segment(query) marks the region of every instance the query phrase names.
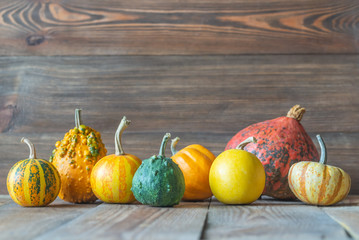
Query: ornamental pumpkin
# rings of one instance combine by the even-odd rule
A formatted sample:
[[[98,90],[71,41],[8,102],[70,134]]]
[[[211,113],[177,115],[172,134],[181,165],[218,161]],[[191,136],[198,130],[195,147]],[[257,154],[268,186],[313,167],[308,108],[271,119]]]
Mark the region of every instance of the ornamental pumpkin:
[[[131,190],[133,177],[141,162],[139,158],[133,155],[124,152],[122,146],[121,139],[123,131],[128,127],[131,121],[124,116],[119,125],[115,135],[115,154],[109,155],[104,157],[97,162],[91,173],[91,184],[92,190],[97,197],[101,200],[108,203],[129,203],[134,201],[135,199]]]
[[[344,199],[350,191],[351,184],[351,180],[349,175],[341,169],[337,167],[326,165],[327,161],[327,156],[326,147],[324,142],[320,135],[316,135],[321,149],[320,163],[316,162],[305,161],[292,165],[289,171],[288,180],[290,188],[298,199],[309,204],[318,205],[332,205]]]
[[[94,166],[98,161],[100,159],[106,155],[107,150],[102,142],[100,133],[89,127],[82,124],[81,115],[81,109],[75,109],[75,128],[66,133],[63,140],[56,142],[55,146],[56,148],[50,158],[50,160],[56,167],[60,174],[62,184],[59,196],[63,200],[74,203],[90,203],[96,201],[97,198],[92,191],[90,181],[91,172]]]
[[[209,174],[210,168],[215,157],[209,150],[202,146],[197,144],[193,144],[186,147],[177,152],[175,148],[177,144],[180,139],[177,137],[172,140],[171,149],[173,157],[171,157],[174,162],[178,164],[184,176],[185,182],[185,190],[183,198],[185,200],[201,200],[206,199],[212,196],[212,193],[209,184]]]
[[[314,144],[309,136],[304,129],[300,122],[306,110],[298,105],[294,105],[290,110],[286,116],[254,124],[247,127],[236,134],[228,143],[225,149],[232,149],[247,138],[253,136],[257,139],[257,143],[250,144],[244,148],[245,150],[254,154],[259,158],[265,168],[266,176],[266,185],[263,194],[280,199],[295,199],[295,196],[290,189],[288,185],[288,172],[290,167],[295,163],[302,161],[318,161],[319,155]]]
[[[52,164],[45,160],[36,158],[36,151],[34,146],[28,138],[22,138],[21,142],[25,143],[29,146],[30,150],[29,158],[18,162],[12,167],[7,176],[7,188],[10,196],[19,205],[27,207],[33,207],[46,206],[55,200],[60,190],[61,185],[60,176],[57,170]]]
[[[259,159],[253,154],[243,150],[246,145],[256,143],[256,138],[250,137],[241,143],[234,149],[227,150],[221,153],[214,161],[211,167],[209,177],[210,186],[214,196],[221,202],[227,204],[248,204],[253,202],[259,198],[263,191],[265,184],[265,170]]]
[[[159,153],[159,155],[155,155],[149,158],[144,160],[135,174],[132,183],[132,191],[136,199],[140,202],[147,205],[162,207],[167,207],[177,205],[182,198],[185,190],[185,182],[183,174],[181,170],[176,163],[173,162],[171,158],[165,158],[165,149],[168,141],[171,135],[166,133],[162,141]]]

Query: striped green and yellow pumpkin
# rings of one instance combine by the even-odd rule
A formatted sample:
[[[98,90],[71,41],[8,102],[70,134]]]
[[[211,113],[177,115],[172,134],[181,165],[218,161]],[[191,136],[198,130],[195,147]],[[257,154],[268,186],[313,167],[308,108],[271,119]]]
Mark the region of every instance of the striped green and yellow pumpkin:
[[[14,201],[18,204],[25,207],[30,207],[45,206],[54,201],[58,195],[61,186],[60,175],[54,166],[50,163],[42,159],[36,159],[36,152],[33,144],[28,139],[24,138],[21,141],[26,143],[30,149],[30,154],[29,158],[16,163],[10,170],[7,177],[7,187],[9,194]]]
[[[289,171],[288,180],[290,188],[298,199],[309,204],[318,205],[332,205],[344,199],[350,191],[351,184],[351,180],[349,175],[341,169],[337,167],[326,165],[327,160],[326,149],[324,142],[318,134],[317,136],[321,149],[321,153],[320,162],[314,162],[304,161],[292,165]]]
[[[108,203],[129,203],[135,201],[135,198],[131,190],[133,177],[138,168],[141,164],[141,160],[137,157],[131,154],[125,153],[123,150],[121,142],[121,138],[123,131],[127,128],[130,123],[124,116],[115,134],[115,153],[104,157],[97,162],[92,171],[90,180],[93,193],[101,200]]]

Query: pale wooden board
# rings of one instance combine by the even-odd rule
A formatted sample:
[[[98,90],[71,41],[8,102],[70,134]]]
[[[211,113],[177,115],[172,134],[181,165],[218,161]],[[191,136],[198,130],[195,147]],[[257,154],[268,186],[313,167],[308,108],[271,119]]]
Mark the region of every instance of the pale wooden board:
[[[209,209],[207,225],[204,234],[204,239],[298,239],[349,239],[344,229],[326,214],[318,207],[306,205],[300,202],[283,202],[272,200],[259,200],[252,204],[243,206],[237,205],[225,205],[215,200],[213,200]]]
[[[147,239],[183,239],[187,240],[200,238],[205,221],[209,205],[209,201],[203,202],[181,202],[180,205],[170,208],[165,208],[153,207],[136,204],[103,204],[74,220],[69,222],[61,227],[36,238],[37,240],[44,239],[68,239]]]
[[[12,201],[10,196],[8,195],[0,195],[0,206],[1,206],[8,203]]]
[[[342,226],[354,239],[359,239],[359,196],[349,196],[347,199],[342,202],[342,204],[338,204],[337,206],[329,207],[324,207],[321,209],[325,212]],[[340,205],[345,205],[343,206]]]
[[[19,239],[23,240],[28,239],[32,239],[37,236],[60,226],[72,220],[92,208],[96,207],[99,203],[93,204],[73,204],[67,203],[59,199],[57,199],[47,207],[39,207],[35,208],[31,207],[22,207],[11,201],[7,204],[0,206],[0,239],[9,239],[14,240]]]

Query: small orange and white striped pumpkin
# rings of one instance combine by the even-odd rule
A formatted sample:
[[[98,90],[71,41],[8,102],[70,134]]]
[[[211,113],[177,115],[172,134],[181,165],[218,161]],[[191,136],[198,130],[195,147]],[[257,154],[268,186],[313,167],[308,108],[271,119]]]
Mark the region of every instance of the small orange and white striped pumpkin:
[[[321,150],[321,155],[319,163],[317,162],[303,161],[292,165],[289,171],[288,178],[290,188],[298,199],[309,204],[318,205],[332,205],[344,199],[350,191],[351,184],[351,180],[349,175],[341,169],[337,167],[326,165],[327,159],[326,147],[320,135],[317,135]]]
[[[9,194],[14,201],[18,204],[25,207],[34,207],[45,206],[54,201],[58,195],[61,185],[60,175],[55,167],[48,161],[41,159],[36,159],[36,152],[33,144],[26,138],[22,138],[21,141],[26,143],[30,149],[30,158],[17,162],[10,170],[7,177],[7,187]]]
[[[131,190],[133,177],[138,168],[141,164],[141,160],[137,157],[131,154],[125,153],[123,150],[121,142],[121,138],[123,131],[127,128],[131,121],[123,117],[115,134],[115,153],[104,157],[97,162],[92,171],[90,180],[93,193],[101,200],[108,203],[129,203],[135,201],[135,198]]]

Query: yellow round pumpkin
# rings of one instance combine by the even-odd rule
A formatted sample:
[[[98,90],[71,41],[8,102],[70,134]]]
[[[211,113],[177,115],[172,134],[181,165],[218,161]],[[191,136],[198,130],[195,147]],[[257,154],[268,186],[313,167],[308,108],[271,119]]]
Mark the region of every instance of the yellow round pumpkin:
[[[36,159],[36,151],[34,146],[28,138],[22,138],[21,142],[25,142],[30,148],[30,154],[29,158],[18,162],[12,167],[7,176],[7,187],[10,197],[19,205],[27,207],[33,207],[46,206],[55,200],[58,195],[61,186],[60,175],[54,166],[50,163],[42,159]]]
[[[59,195],[60,198],[66,201],[74,203],[90,203],[96,201],[97,198],[92,191],[90,181],[91,172],[94,166],[98,161],[100,159],[106,155],[107,151],[103,143],[102,142],[100,133],[90,127],[83,125],[81,119],[81,109],[75,109],[75,123],[76,127],[65,134],[63,140],[56,142],[55,146],[56,148],[50,158],[50,162],[52,162],[60,173],[62,185]]]
[[[350,176],[343,170],[337,167],[326,165],[327,159],[326,147],[324,142],[320,135],[317,135],[321,150],[321,155],[319,163],[317,162],[304,161],[292,165],[289,171],[288,178],[289,187],[298,199],[309,204],[318,205],[332,205],[344,199],[350,191],[351,183]]]
[[[97,197],[101,200],[108,203],[129,203],[135,201],[135,198],[131,190],[133,177],[138,168],[141,164],[141,160],[134,155],[125,153],[122,148],[121,139],[123,131],[130,125],[130,121],[123,117],[115,134],[115,154],[106,156],[99,160],[93,169],[91,175],[91,184],[92,190]]]
[[[201,200],[206,199],[212,196],[212,192],[210,188],[209,181],[209,173],[210,169],[215,157],[209,150],[202,146],[197,144],[193,144],[186,147],[177,152],[175,148],[177,144],[180,139],[177,137],[172,140],[171,149],[173,156],[171,157],[174,162],[178,164],[184,176],[185,182],[185,191],[183,197],[184,200]]]
[[[264,168],[261,162],[255,155],[244,150],[243,149],[246,145],[252,142],[256,142],[255,137],[250,137],[241,143],[234,149],[227,150],[221,153],[214,161],[211,167],[209,177],[210,186],[214,196],[223,203],[228,204],[248,204],[253,202],[259,198],[263,191],[265,186],[265,179],[266,177]]]

